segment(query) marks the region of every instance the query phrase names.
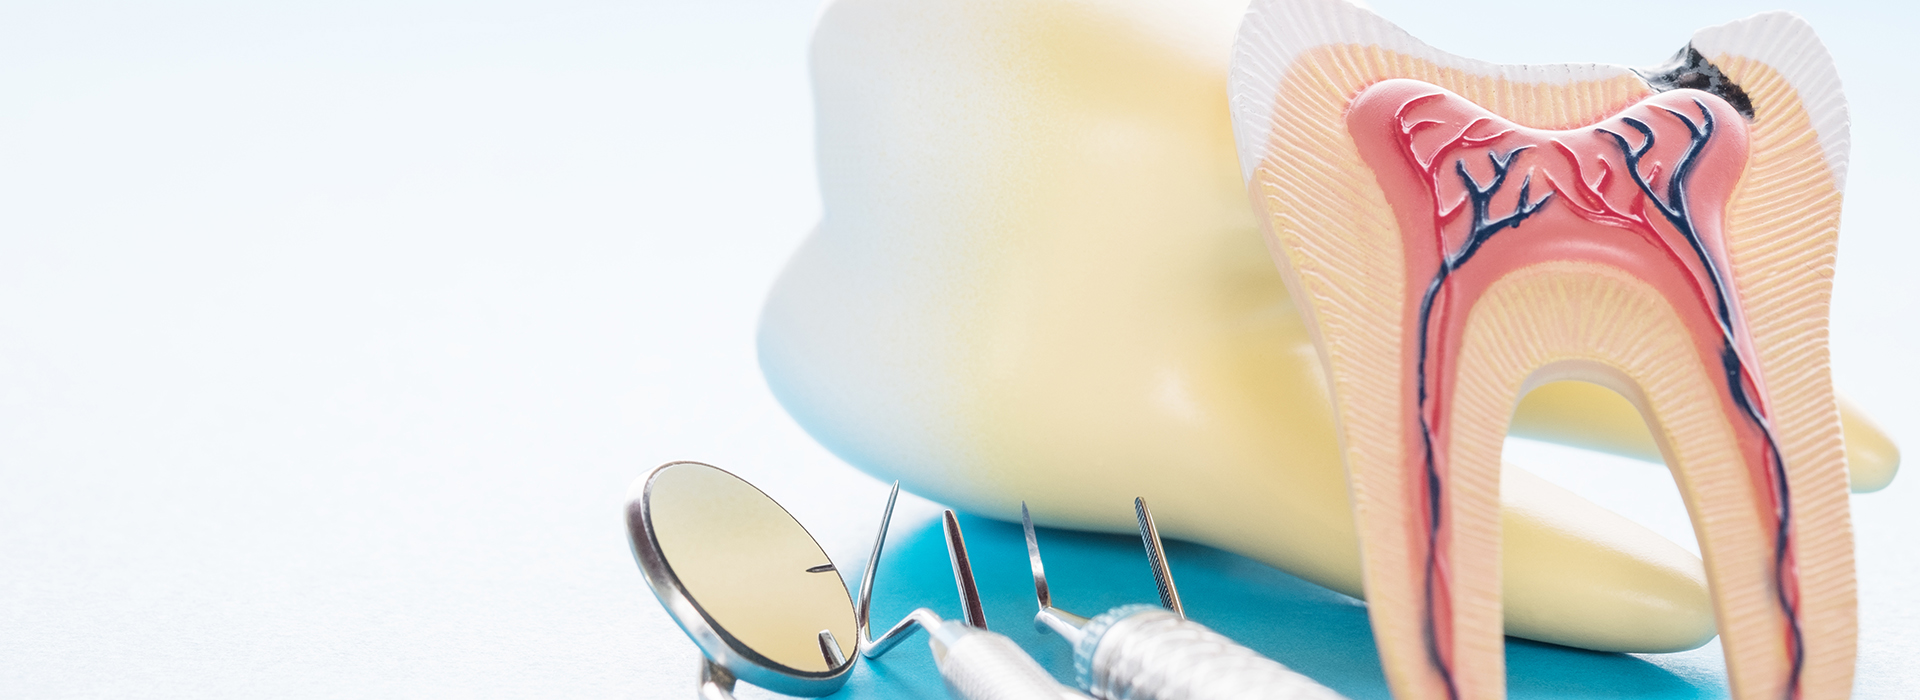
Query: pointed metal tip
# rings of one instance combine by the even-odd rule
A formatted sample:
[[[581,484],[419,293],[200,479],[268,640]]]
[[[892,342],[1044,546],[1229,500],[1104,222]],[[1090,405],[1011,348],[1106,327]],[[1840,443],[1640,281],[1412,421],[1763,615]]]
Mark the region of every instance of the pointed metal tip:
[[[899,491],[899,483],[897,479],[893,484],[880,522],[872,550],[861,580],[855,609],[857,644],[864,648],[872,643],[870,635],[870,612],[871,598],[877,567],[881,557],[892,513],[894,509]]]
[[[1026,503],[1022,501],[1021,508],[1023,529],[1028,552],[1038,606],[1042,610],[1051,607],[1050,592],[1037,542],[1036,532]]]
[[[968,625],[983,630],[988,628],[962,534],[954,510],[948,509],[943,512],[943,522],[950,558],[961,603],[964,620]]]
[[[818,641],[821,651],[829,669],[839,669],[846,661],[846,656],[830,629],[822,629],[818,634]]]
[[[1142,497],[1135,497],[1135,508],[1142,540],[1147,554],[1148,560],[1163,606],[1184,618],[1184,610],[1176,587],[1165,558],[1164,547],[1149,509]]]

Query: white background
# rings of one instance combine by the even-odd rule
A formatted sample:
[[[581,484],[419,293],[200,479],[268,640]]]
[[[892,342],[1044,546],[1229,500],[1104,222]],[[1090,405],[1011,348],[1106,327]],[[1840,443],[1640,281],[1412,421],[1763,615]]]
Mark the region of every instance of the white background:
[[[762,295],[820,211],[814,188],[806,56],[813,2],[392,2],[9,3],[0,7],[0,696],[686,697],[697,654],[645,590],[627,551],[618,511],[627,482],[656,463],[694,457],[734,469],[782,499],[848,570],[859,564],[882,488],[814,445],[770,399],[754,361],[752,335]],[[1381,0],[1382,13],[1445,50],[1496,61],[1661,62],[1697,28],[1777,7],[1803,12],[1828,41],[1850,93],[1855,147],[1833,321],[1836,382],[1911,449],[1920,444],[1914,348],[1920,347],[1920,245],[1913,234],[1916,184],[1914,7],[1821,1],[1427,4]],[[1861,696],[1920,694],[1920,673],[1898,668],[1920,654],[1920,568],[1910,561],[1920,494],[1909,476],[1883,493],[1855,498],[1862,590]],[[1551,447],[1520,445],[1562,462],[1545,474],[1686,539],[1672,487]]]

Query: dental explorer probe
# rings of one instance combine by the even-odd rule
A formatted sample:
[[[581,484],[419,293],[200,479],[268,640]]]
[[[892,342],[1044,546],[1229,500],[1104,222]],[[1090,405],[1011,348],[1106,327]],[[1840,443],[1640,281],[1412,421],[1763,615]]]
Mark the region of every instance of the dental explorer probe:
[[[869,637],[870,605],[874,579],[899,487],[895,482],[859,590],[855,616],[860,654],[871,660],[883,655],[918,628],[926,630],[935,662],[951,694],[963,700],[1090,700],[1087,696],[1061,684],[1010,639],[987,630],[986,621],[961,532],[954,511],[943,511],[944,534],[966,622],[944,620],[928,608],[917,608],[876,640]]]
[[[1023,527],[1039,606],[1034,626],[1058,633],[1073,646],[1077,686],[1103,700],[1344,700],[1338,693],[1185,617],[1153,518],[1142,498],[1136,498],[1135,507],[1142,538],[1164,609],[1143,605],[1120,606],[1090,619],[1053,607],[1032,521],[1024,502],[1022,506]]]

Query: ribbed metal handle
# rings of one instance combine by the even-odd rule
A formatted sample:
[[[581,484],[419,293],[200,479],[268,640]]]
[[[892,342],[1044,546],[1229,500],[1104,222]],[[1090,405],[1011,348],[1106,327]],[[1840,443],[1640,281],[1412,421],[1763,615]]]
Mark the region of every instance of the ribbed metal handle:
[[[969,630],[944,644],[944,656],[936,649],[937,664],[950,690],[956,697],[966,700],[1056,700],[1087,697],[1059,683],[1010,639],[1002,635],[982,630]]]
[[[1115,610],[1096,618],[1088,627],[1089,635],[1076,650],[1076,665],[1083,687],[1105,700],[1344,700],[1336,692],[1201,625],[1159,608],[1134,607]]]

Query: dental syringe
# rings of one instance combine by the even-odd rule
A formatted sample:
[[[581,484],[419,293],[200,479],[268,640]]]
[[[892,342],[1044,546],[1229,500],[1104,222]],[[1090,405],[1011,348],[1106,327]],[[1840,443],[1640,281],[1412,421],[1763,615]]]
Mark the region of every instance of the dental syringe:
[[[1104,700],[1345,700],[1338,693],[1194,621],[1187,619],[1164,555],[1163,545],[1144,499],[1136,498],[1135,507],[1143,542],[1164,609],[1146,605],[1120,606],[1090,619],[1053,607],[1032,521],[1024,502],[1022,506],[1023,525],[1039,608],[1034,620],[1037,629],[1054,631],[1073,645],[1076,683],[1082,689]]]

